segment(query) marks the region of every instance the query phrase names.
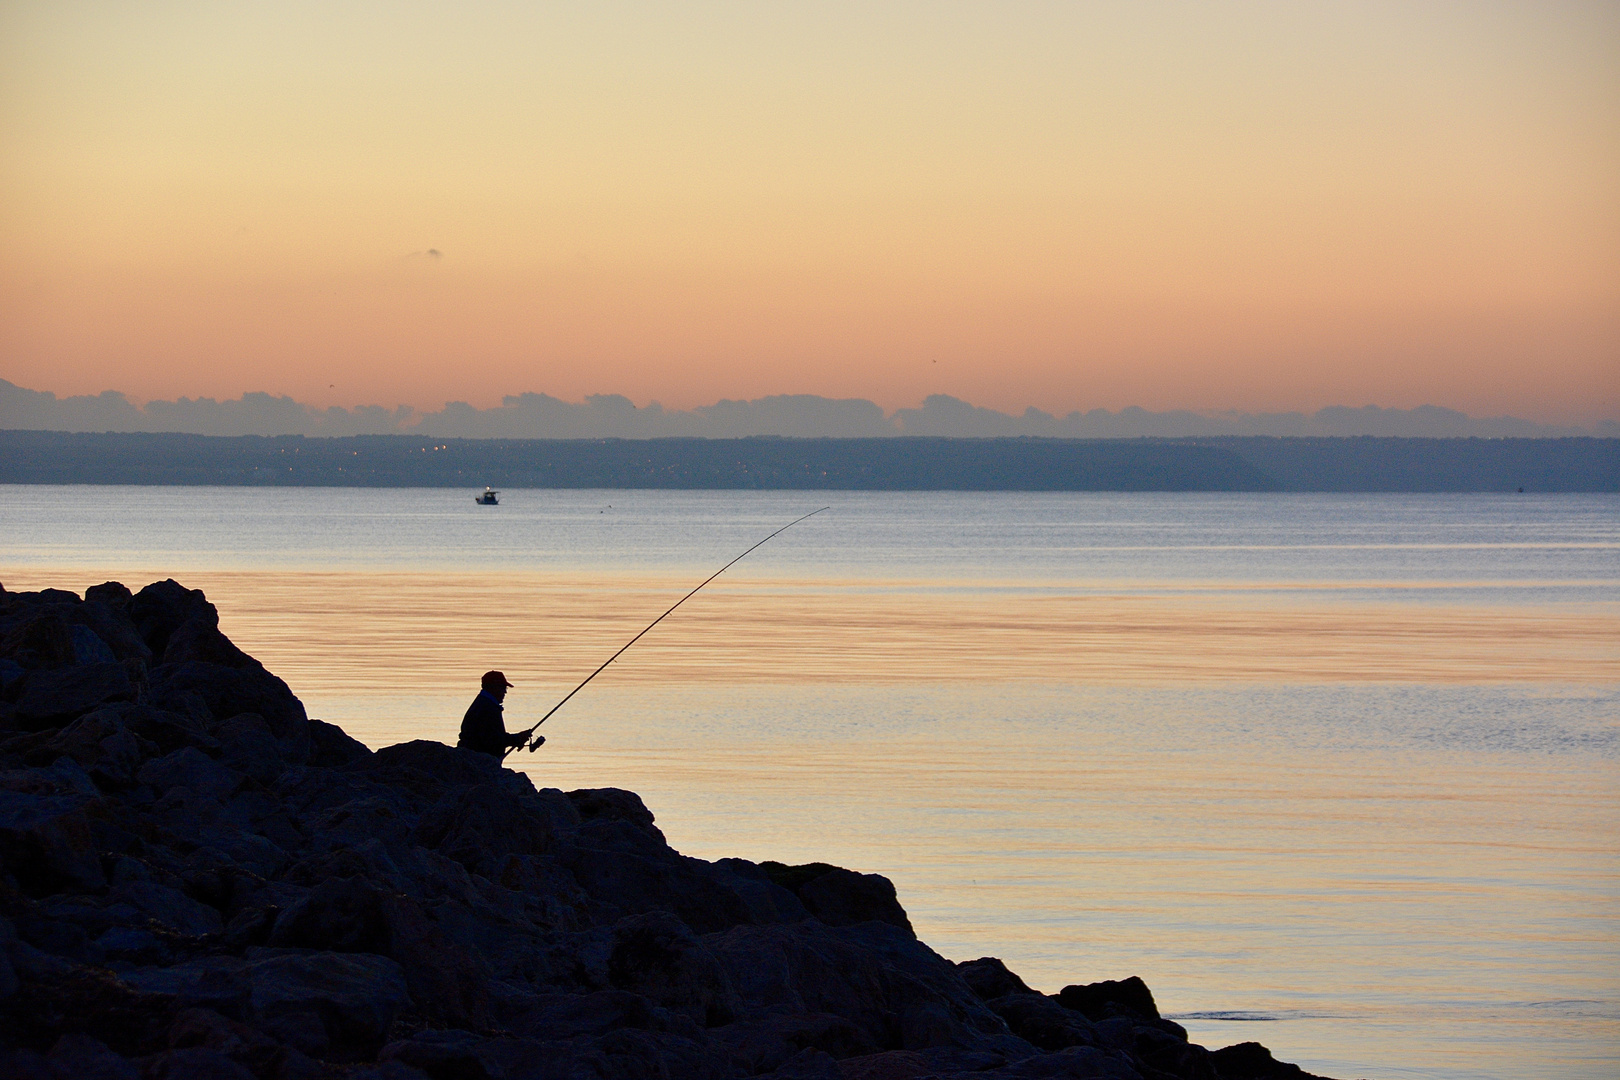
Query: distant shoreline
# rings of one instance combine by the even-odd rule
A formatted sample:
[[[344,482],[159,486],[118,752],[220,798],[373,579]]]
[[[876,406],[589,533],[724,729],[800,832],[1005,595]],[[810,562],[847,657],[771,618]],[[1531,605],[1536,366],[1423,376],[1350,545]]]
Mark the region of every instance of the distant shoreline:
[[[593,488],[723,490],[1063,491],[1162,492],[1620,492],[1620,439],[1592,437],[1533,438],[1273,437],[1255,436],[1117,439],[882,437],[868,438],[436,439],[399,435],[332,437],[280,436],[211,436],[157,433],[84,433],[0,430],[0,484],[49,484],[503,488]]]

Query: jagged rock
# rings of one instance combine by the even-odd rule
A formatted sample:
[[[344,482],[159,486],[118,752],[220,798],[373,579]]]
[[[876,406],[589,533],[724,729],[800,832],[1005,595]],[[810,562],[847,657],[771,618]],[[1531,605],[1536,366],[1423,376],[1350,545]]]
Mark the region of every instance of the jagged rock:
[[[499,761],[489,755],[426,740],[416,740],[382,748],[369,756],[364,764],[367,771],[375,771],[406,768],[419,771],[439,781],[442,785],[465,786],[488,782],[498,782],[503,771]]]
[[[218,741],[208,734],[205,722],[187,713],[168,711],[141,704],[111,706],[106,710],[137,735],[155,744],[160,755],[188,746],[194,747],[210,755],[217,755],[222,749]]]
[[[110,646],[89,626],[78,622],[68,624],[73,650],[73,664],[81,665],[107,663],[112,664],[120,662],[120,658],[116,656]]]
[[[73,757],[101,786],[118,787],[132,783],[143,759],[157,752],[158,748],[155,744],[138,736],[123,723],[115,710],[101,709],[82,716],[55,735],[44,747],[50,755]]]
[[[797,896],[812,915],[831,926],[846,926],[874,920],[888,923],[911,933],[915,933],[898,899],[892,882],[880,875],[859,873],[836,867],[805,882],[796,890]]]
[[[496,876],[509,855],[542,855],[552,847],[553,834],[548,817],[527,807],[521,797],[497,783],[485,782],[452,791],[423,815],[414,835],[417,841],[466,866],[469,871]]]
[[[735,995],[722,965],[683,921],[666,912],[652,912],[623,918],[613,927],[611,951],[607,961],[608,978],[614,987],[639,994],[668,1009],[685,1014],[706,1027],[729,1023],[736,1011]]]
[[[661,843],[666,842],[662,832],[656,828],[654,816],[636,793],[614,788],[581,789],[567,793],[567,797],[576,810],[581,821],[624,821],[647,833]]]
[[[983,1080],[1139,1080],[1160,1080],[1168,1074],[1160,1073],[1143,1074],[1125,1055],[1094,1047],[1074,1046],[1052,1054],[1033,1057],[994,1071],[980,1074]]]
[[[842,1060],[877,1053],[880,1049],[865,1031],[845,1017],[819,1012],[786,1012],[774,1011],[753,1012],[730,1024],[714,1030],[712,1036],[726,1046],[732,1058],[746,1074],[780,1072],[807,1053],[825,1055],[830,1059]]]
[[[538,995],[528,1000],[521,1012],[514,1014],[506,1025],[514,1034],[542,1041],[566,1040],[580,1036],[597,1036],[616,1029],[629,1028],[652,1030],[667,1030],[679,1026],[684,1032],[693,1029],[690,1020],[684,1025],[677,1024],[667,1010],[658,1007],[646,997],[620,989],[607,989],[584,994],[556,994]]]
[[[86,602],[98,602],[127,615],[129,605],[133,598],[133,593],[120,582],[110,581],[85,589],[84,598]]]
[[[65,888],[99,890],[106,884],[94,842],[90,819],[85,811],[94,799],[81,793],[53,794],[0,789],[0,865],[27,894],[40,896]]]
[[[1009,970],[999,958],[984,957],[976,960],[957,963],[957,970],[967,984],[980,999],[987,1001],[1011,994],[1031,994],[1036,992],[1028,987],[1019,976]]]
[[[843,1080],[844,1075],[836,1059],[829,1054],[818,1049],[810,1048],[802,1051],[769,1074],[777,1080]]]
[[[211,1009],[189,1008],[178,1012],[167,1034],[167,1041],[172,1050],[183,1052],[195,1049],[204,1049],[222,1056],[253,1074],[267,1073],[284,1063],[290,1051],[266,1035],[247,1025],[227,1018]]]
[[[938,1080],[937,1074],[928,1060],[915,1051],[887,1051],[841,1062],[840,1071],[845,1080]]]
[[[35,731],[63,725],[98,706],[113,702],[134,700],[135,690],[122,664],[109,662],[30,671],[19,680],[14,724],[25,730]]]
[[[718,860],[714,865],[717,872],[713,876],[716,881],[735,893],[745,906],[753,923],[797,922],[811,915],[797,896],[771,879],[770,875],[760,865],[741,859],[729,858]]]
[[[1264,1045],[1252,1041],[1232,1045],[1212,1052],[1209,1056],[1222,1080],[1324,1080],[1301,1069],[1296,1065],[1277,1061]]]
[[[940,1044],[1003,1050],[1027,1055],[1035,1049],[1010,1034],[1004,1024],[971,993],[950,964],[900,929],[878,921],[836,929],[813,920],[791,925],[741,926],[703,939],[725,969],[742,1009],[827,1013],[851,1020],[870,1044],[883,1049],[908,1049]]]
[[[17,941],[15,931],[10,921],[0,916],[0,1002],[5,1002],[18,992],[20,983],[17,971],[11,959],[11,948]]]
[[[165,795],[177,788],[185,788],[204,796],[216,799],[225,799],[238,788],[244,779],[243,775],[211,759],[196,749],[188,746],[147,762],[138,771],[137,778],[141,783],[150,785],[159,796]]]
[[[351,765],[362,761],[371,756],[371,751],[363,743],[347,735],[340,727],[312,718],[309,722],[310,741],[309,766],[332,768]]]
[[[204,1008],[232,1017],[245,1018],[251,986],[244,958],[232,956],[204,956],[168,965],[145,967],[122,972],[120,978],[136,992],[166,1003],[170,1014],[182,1009]],[[165,1025],[165,1032],[173,1019],[172,1014]]]
[[[119,607],[90,597],[87,592],[87,601],[73,607],[65,616],[71,625],[90,630],[107,647],[112,657],[121,662],[132,660],[150,661],[154,655]]]
[[[380,1060],[409,1066],[435,1080],[504,1080],[506,1073],[500,1066],[487,1063],[479,1052],[489,1040],[463,1029],[421,1031],[410,1039],[387,1044],[378,1055]]]
[[[53,1071],[59,1075],[82,1080],[139,1080],[140,1072],[133,1064],[111,1050],[107,1045],[91,1035],[80,1032],[71,1032],[60,1037],[45,1057]]]
[[[255,1074],[216,1049],[199,1046],[163,1052],[150,1059],[143,1070],[143,1080],[257,1080]]]
[[[1178,1038],[1174,1033],[1150,1026],[1139,1026],[1135,1029],[1132,1049],[1136,1056],[1151,1068],[1188,1080],[1221,1080],[1208,1049],[1188,1043],[1184,1035]]]
[[[1106,980],[1089,984],[1065,986],[1059,993],[1058,1000],[1063,1007],[1077,1011],[1094,1021],[1104,1020],[1120,1014],[1149,1019],[1157,1019],[1160,1015],[1150,990],[1139,977],[1132,976],[1124,980]]]
[[[58,964],[18,964],[24,988],[0,1012],[0,1046],[46,1051],[66,1033],[89,1033],[124,1057],[155,1052],[164,1048],[164,1035],[173,1019],[174,1002],[164,995],[141,992],[105,969]],[[13,961],[18,960],[21,947],[12,952]]]
[[[380,955],[325,953],[274,956],[251,963],[247,970],[250,986],[246,1019],[271,1036],[313,1057],[337,1061],[369,1060],[381,1046],[393,1019],[410,1001],[403,972],[396,962]]]
[[[287,767],[281,756],[280,745],[269,725],[262,717],[254,713],[244,713],[225,720],[212,733],[222,746],[222,761],[231,768],[247,774],[264,785],[272,784]]]
[[[107,963],[142,966],[166,963],[172,959],[173,951],[167,942],[149,930],[122,926],[110,927],[94,940],[95,947]]]
[[[349,1073],[350,1080],[433,1080],[426,1073],[397,1061],[385,1061],[374,1066],[361,1066]]]
[[[987,1001],[988,1006],[1005,1021],[1013,1033],[1045,1051],[1054,1052],[1072,1046],[1101,1046],[1104,1040],[1093,1024],[1078,1012],[1066,1009],[1052,998],[1036,993],[1015,993]]]
[[[201,661],[162,664],[149,671],[151,704],[179,713],[191,712],[199,701],[212,723],[244,713],[255,713],[264,718],[277,738],[284,760],[295,765],[307,761],[309,750],[309,724],[302,705],[281,680],[258,666],[239,668]]]
[[[268,939],[271,945],[381,954],[400,962],[415,1006],[437,1021],[483,1026],[490,1022],[486,972],[473,956],[448,939],[413,899],[384,890],[360,878],[335,878],[324,882],[279,916]]]
[[[698,933],[714,932],[752,921],[751,911],[737,891],[727,886],[727,875],[716,874],[710,864],[681,856],[666,847],[655,847],[645,833],[627,821],[597,820],[580,827],[571,843],[560,847],[556,857],[590,897],[618,915],[655,911],[670,911]]]
[[[20,691],[20,680],[27,670],[20,663],[9,657],[0,657],[0,699],[6,699],[1,704],[9,704],[12,688],[17,687]]]
[[[195,621],[207,626],[218,627],[217,609],[207,601],[203,591],[187,589],[171,578],[147,586],[127,601],[126,610],[135,628],[155,657],[164,657],[172,634],[184,624]]]
[[[172,632],[161,655],[161,663],[168,664],[202,663],[234,669],[253,669],[261,667],[256,660],[235,646],[217,627],[198,619],[192,619],[183,623]]]
[[[221,932],[225,925],[218,911],[187,896],[175,889],[156,882],[128,882],[115,887],[111,894],[114,899],[125,901],[163,925],[180,933],[195,936]]]
[[[49,669],[73,663],[75,658],[73,639],[66,620],[59,613],[28,611],[18,617],[6,620],[8,625],[0,637],[0,654],[25,669]]]

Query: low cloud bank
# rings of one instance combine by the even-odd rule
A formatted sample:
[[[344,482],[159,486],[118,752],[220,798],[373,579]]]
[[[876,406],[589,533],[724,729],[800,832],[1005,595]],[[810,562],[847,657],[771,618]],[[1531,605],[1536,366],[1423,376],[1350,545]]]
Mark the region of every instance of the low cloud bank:
[[[450,438],[616,438],[785,436],[790,437],[860,437],[916,435],[954,437],[1037,436],[1071,438],[1226,436],[1312,436],[1499,437],[1620,436],[1620,422],[1605,420],[1590,428],[1544,424],[1513,417],[1474,418],[1454,410],[1428,405],[1411,409],[1328,407],[1315,413],[1153,412],[1136,407],[1053,415],[1031,407],[1018,416],[976,406],[947,395],[931,395],[920,407],[889,412],[864,399],[832,399],[811,395],[776,395],[749,401],[726,400],[687,411],[667,410],[655,403],[641,409],[621,395],[591,395],[579,404],[536,393],[507,396],[500,406],[482,409],[452,401],[436,412],[420,412],[408,406],[319,409],[257,391],[232,400],[184,397],[136,404],[119,391],[61,398],[50,392],[30,390],[0,379],[0,429],[87,432],[169,432],[208,435],[276,435],[341,436],[408,433]]]

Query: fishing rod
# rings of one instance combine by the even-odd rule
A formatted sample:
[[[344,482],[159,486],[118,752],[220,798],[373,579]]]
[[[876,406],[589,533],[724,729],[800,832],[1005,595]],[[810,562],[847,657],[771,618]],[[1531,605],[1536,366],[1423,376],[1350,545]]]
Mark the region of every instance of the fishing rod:
[[[655,626],[714,579],[765,543],[795,525],[831,507],[822,507],[790,522],[756,543],[700,583],[636,635],[575,687],[525,733],[525,737],[532,736],[538,728],[586,685]],[[528,739],[527,749],[533,753],[543,741],[543,737]]]

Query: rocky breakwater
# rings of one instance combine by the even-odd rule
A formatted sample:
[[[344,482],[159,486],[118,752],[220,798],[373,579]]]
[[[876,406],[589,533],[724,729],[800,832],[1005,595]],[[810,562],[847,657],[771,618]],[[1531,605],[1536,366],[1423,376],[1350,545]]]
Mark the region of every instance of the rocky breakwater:
[[[217,612],[201,593],[167,580],[133,593],[113,582],[74,592],[0,593],[0,1076],[48,1078],[376,1078],[390,1080],[791,1077],[854,1080],[925,1077],[1236,1080],[1307,1075],[1251,1042],[1213,1052],[1191,1043],[1138,979],[1070,986],[1055,996],[1034,992],[995,958],[952,964],[918,941],[888,879],[838,868],[690,859],[671,849],[640,798],[627,790],[543,790],[489,758],[420,740],[372,751],[333,725],[310,719],[288,687],[219,632]]]

